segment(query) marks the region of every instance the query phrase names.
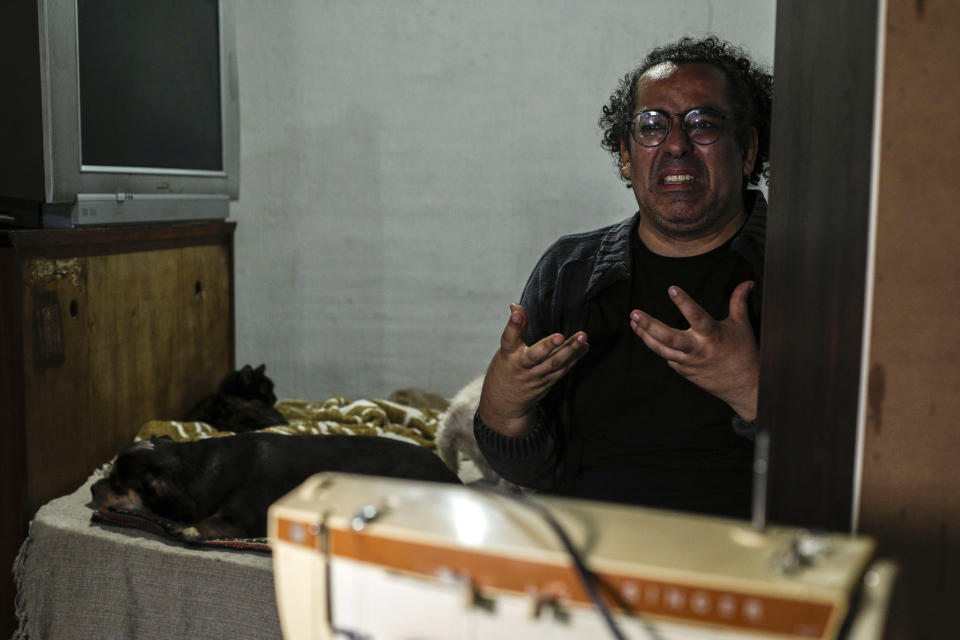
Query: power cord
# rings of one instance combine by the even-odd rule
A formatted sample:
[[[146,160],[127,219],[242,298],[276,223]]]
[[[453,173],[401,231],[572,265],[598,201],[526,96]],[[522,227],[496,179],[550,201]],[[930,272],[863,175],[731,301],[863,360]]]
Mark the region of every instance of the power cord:
[[[597,589],[598,581],[595,574],[588,568],[582,555],[574,545],[566,531],[549,510],[537,501],[527,495],[508,490],[502,487],[484,482],[477,482],[466,485],[474,489],[503,496],[513,500],[538,513],[555,533],[574,564],[580,581],[604,620],[613,638],[620,640],[626,639],[613,617],[609,608]],[[640,618],[649,636],[654,640],[661,640],[661,636],[650,623]]]

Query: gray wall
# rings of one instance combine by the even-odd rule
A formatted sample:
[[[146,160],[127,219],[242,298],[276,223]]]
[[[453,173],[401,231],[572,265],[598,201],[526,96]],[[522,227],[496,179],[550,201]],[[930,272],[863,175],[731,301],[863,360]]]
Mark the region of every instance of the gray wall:
[[[418,387],[449,396],[487,366],[508,314],[538,256],[559,235],[598,227],[632,215],[636,205],[601,145],[596,118],[617,81],[653,46],[687,34],[715,33],[745,47],[772,66],[775,16],[774,0],[596,1],[292,0],[277,3],[237,0],[237,29],[242,131],[240,200],[231,205],[231,217],[239,223],[236,238],[237,363],[265,363],[280,396],[319,399],[334,395],[383,397],[397,388]]]

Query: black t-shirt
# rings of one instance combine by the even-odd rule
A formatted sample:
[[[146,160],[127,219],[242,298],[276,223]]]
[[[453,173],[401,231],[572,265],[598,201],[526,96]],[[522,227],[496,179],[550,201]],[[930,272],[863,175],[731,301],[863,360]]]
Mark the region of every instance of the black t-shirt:
[[[674,372],[664,360],[649,349],[629,326],[629,312],[637,308],[679,330],[690,326],[668,295],[668,286],[678,285],[715,319],[727,318],[731,292],[741,282],[756,278],[747,261],[726,244],[698,257],[670,258],[651,253],[634,232],[632,248],[632,280],[615,285],[588,303],[585,328],[592,348],[574,370],[571,418],[582,437],[581,463],[574,491],[577,496],[658,507],[741,517],[749,516],[753,442],[734,434],[731,424],[733,413],[729,406]]]

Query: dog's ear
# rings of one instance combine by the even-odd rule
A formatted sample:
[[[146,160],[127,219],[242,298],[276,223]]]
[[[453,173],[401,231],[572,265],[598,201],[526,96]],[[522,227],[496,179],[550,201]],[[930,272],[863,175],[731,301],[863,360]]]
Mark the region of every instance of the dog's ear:
[[[168,481],[164,479],[161,475],[158,475],[154,469],[147,469],[143,476],[143,484],[150,489],[155,496],[163,498],[169,494],[169,490]]]
[[[176,482],[180,469],[180,461],[173,453],[174,440],[164,436],[152,440],[155,446],[149,457],[144,459],[144,465],[141,469],[141,485],[156,497],[165,499],[177,490],[172,484]]]

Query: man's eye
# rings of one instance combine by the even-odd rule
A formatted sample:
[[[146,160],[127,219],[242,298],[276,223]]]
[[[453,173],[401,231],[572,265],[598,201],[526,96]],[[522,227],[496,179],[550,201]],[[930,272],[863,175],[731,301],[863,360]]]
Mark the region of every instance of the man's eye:
[[[653,114],[642,118],[638,118],[635,123],[636,129],[640,134],[654,133],[661,132],[666,128],[667,124],[665,120]]]

